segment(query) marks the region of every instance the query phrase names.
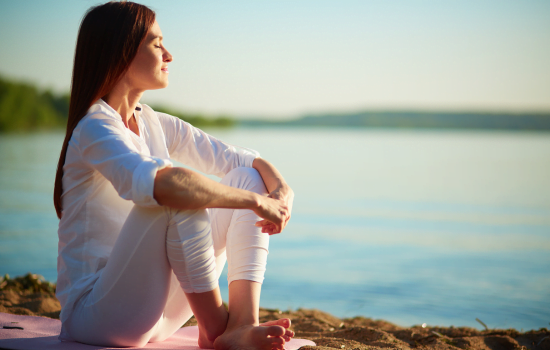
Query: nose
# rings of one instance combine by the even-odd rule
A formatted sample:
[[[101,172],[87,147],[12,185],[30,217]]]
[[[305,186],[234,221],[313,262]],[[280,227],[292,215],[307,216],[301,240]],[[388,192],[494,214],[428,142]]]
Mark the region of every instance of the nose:
[[[168,50],[165,49],[165,51],[163,55],[163,62],[171,62],[173,61],[173,57]]]

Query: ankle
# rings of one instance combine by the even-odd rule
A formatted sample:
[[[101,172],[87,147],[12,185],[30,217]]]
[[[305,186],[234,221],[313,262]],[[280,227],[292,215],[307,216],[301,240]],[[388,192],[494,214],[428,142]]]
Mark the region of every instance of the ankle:
[[[216,328],[203,326],[200,324],[198,325],[199,329],[199,336],[203,338],[204,341],[210,342],[214,343],[215,339],[222,335],[225,331],[225,328],[217,327]]]
[[[259,326],[259,322],[258,318],[252,316],[248,316],[232,317],[230,316],[227,325],[227,330],[231,330],[244,326]]]

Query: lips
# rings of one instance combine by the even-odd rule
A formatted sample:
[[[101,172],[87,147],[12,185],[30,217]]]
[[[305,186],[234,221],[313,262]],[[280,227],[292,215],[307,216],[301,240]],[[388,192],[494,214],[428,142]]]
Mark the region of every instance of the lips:
[[[162,71],[166,73],[169,73],[168,68],[169,67],[165,67],[160,69],[162,70]]]

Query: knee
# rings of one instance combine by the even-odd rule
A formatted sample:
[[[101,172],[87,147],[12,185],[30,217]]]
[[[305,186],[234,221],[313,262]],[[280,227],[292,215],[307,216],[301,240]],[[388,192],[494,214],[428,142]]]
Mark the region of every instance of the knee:
[[[177,245],[186,244],[190,244],[194,246],[199,242],[203,242],[206,244],[198,244],[201,246],[211,244],[211,227],[210,218],[207,210],[202,209],[200,210],[174,210],[171,214],[168,226],[166,240],[168,246],[172,243]],[[196,242],[193,244],[189,243],[191,242]]]
[[[172,209],[174,208],[168,208],[167,212],[169,217],[169,225],[175,224],[180,225],[183,223],[189,223],[195,225],[205,226],[209,225],[210,221],[209,215],[207,209],[182,210]]]
[[[231,170],[221,181],[222,184],[237,188],[248,190],[260,194],[266,194],[267,192],[265,185],[262,178],[257,170],[253,168],[243,167],[239,167]]]
[[[256,169],[252,168],[244,167],[237,167],[228,172],[224,178],[221,180],[224,181],[224,180],[229,181],[239,179],[249,179],[252,181],[262,181],[262,179],[259,173]]]

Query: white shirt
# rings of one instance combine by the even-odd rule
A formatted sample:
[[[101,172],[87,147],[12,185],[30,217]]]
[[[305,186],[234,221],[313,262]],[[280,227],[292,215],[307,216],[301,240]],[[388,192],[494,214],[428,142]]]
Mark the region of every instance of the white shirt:
[[[62,205],[63,209],[59,227],[57,296],[62,306],[61,321],[65,321],[71,313],[77,300],[91,289],[105,266],[123,224],[133,206],[159,206],[153,197],[154,179],[158,170],[172,166],[171,158],[205,173],[222,177],[235,167],[252,167],[253,160],[259,156],[258,152],[233,147],[172,116],[155,112],[148,105],[138,105],[142,111],[135,111],[140,137],[126,128],[120,115],[101,99],[93,104],[74,130],[68,146],[64,167]]]

